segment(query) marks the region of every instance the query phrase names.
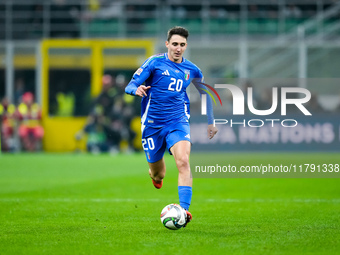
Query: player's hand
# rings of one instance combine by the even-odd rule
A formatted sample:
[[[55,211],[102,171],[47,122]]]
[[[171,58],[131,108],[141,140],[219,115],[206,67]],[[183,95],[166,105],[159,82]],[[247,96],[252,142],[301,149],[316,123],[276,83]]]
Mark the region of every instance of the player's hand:
[[[135,95],[140,96],[140,97],[147,96],[147,90],[151,88],[151,86],[147,86],[147,87],[143,85],[142,85],[138,87],[136,91]]]
[[[208,133],[208,138],[211,139],[213,138],[218,131],[217,127],[212,124],[210,124],[209,126],[208,124],[207,135]]]

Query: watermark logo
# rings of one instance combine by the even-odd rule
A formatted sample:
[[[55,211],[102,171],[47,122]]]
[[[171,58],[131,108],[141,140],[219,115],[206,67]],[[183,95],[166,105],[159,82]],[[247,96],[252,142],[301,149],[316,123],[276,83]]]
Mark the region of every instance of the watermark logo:
[[[202,91],[204,92],[206,92],[201,94],[201,113],[202,115],[206,115],[207,113],[207,96],[208,94],[213,101],[215,105],[217,105],[216,101],[213,95],[207,88],[208,88],[215,94],[219,101],[221,106],[223,106],[223,104],[220,96],[215,89],[211,86],[205,83],[201,82],[199,82],[197,88]]]
[[[303,104],[310,102],[311,96],[310,91],[304,88],[294,87],[280,87],[282,88],[272,87],[272,104],[270,108],[262,110],[255,108],[253,100],[253,87],[247,87],[247,97],[245,100],[245,96],[242,90],[237,86],[230,84],[215,84],[214,87],[204,83],[200,83],[199,90],[203,91],[201,99],[201,115],[207,115],[207,95],[209,95],[216,105],[216,100],[208,88],[216,95],[222,107],[223,106],[221,98],[215,89],[226,89],[232,94],[233,115],[245,115],[245,104],[251,113],[258,116],[268,116],[274,113],[277,109],[280,106],[281,112],[281,116],[287,116],[287,105],[294,105],[298,109],[306,116],[310,116],[312,115]],[[259,127],[263,126],[265,121],[267,121],[271,122],[273,127],[275,121],[279,121],[279,119],[267,119],[264,121],[259,119],[254,120],[250,120],[250,122],[258,122],[258,125],[249,124],[250,127]],[[280,121],[282,125],[289,127],[293,127],[297,125],[297,121],[293,119]],[[226,124],[232,122],[225,119],[214,119],[214,125],[219,124]],[[288,121],[295,124],[291,125],[283,125],[282,123],[282,122]],[[239,124],[246,125],[245,121]],[[278,96],[280,91],[280,97]],[[268,98],[269,102],[270,98]],[[280,99],[280,105],[279,104]]]

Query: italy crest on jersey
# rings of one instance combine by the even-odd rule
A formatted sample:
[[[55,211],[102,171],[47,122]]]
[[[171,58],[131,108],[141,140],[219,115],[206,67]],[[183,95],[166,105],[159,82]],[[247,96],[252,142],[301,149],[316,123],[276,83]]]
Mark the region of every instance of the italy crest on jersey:
[[[185,80],[189,80],[190,78],[190,71],[189,70],[185,70]]]

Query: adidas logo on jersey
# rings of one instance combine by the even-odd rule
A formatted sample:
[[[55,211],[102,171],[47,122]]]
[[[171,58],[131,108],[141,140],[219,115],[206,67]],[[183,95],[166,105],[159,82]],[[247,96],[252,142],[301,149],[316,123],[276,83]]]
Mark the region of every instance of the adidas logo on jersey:
[[[170,74],[168,70],[165,71],[161,74],[164,75],[170,76]]]
[[[190,139],[190,134],[188,134],[184,137]]]

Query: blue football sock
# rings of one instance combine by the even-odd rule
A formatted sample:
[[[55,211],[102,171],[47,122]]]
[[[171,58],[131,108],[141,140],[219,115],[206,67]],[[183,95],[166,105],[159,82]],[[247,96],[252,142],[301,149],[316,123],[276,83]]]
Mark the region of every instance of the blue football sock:
[[[180,206],[187,210],[188,210],[191,203],[192,193],[192,187],[188,186],[178,186],[178,191]]]

